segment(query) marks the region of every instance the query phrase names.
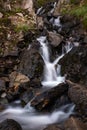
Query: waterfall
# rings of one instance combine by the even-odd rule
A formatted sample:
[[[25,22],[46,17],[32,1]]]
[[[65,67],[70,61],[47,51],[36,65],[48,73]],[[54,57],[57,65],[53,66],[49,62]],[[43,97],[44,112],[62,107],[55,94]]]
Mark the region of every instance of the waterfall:
[[[62,82],[66,81],[65,80],[65,77],[60,75],[62,74],[60,73],[61,71],[61,66],[57,65],[59,61],[65,54],[63,52],[59,57],[58,55],[58,59],[57,57],[53,62],[50,61],[49,54],[48,43],[46,37],[47,36],[42,36],[38,38],[37,37],[37,42],[38,40],[41,46],[40,51],[40,52],[43,58],[45,64],[44,69],[44,74],[42,75],[44,75],[43,79],[42,84],[44,87],[54,87]],[[67,54],[72,48],[71,44],[72,43],[68,42],[67,43],[64,47],[64,48]]]
[[[13,106],[9,105],[7,109],[2,112],[0,112],[0,122],[8,118],[11,119],[13,119],[19,122],[23,129],[24,130],[41,130],[47,125],[55,123],[58,123],[65,120],[66,119],[73,113],[74,109],[75,106],[72,104],[68,104],[64,106],[63,106],[55,111],[55,110],[51,113],[43,114],[38,112],[32,107],[31,106],[30,101],[25,107],[25,108],[20,107],[17,105],[18,106]],[[44,61],[44,67],[43,78],[42,82],[41,82],[44,88],[47,87],[51,88],[54,87],[63,82],[65,82],[65,76],[61,76],[61,67],[58,63],[61,58],[72,49],[72,45],[71,42],[67,41],[66,45],[62,48],[62,54],[56,58],[52,63],[50,60],[50,55],[49,51],[48,42],[46,36],[40,36],[37,40],[40,44],[40,53]],[[58,18],[51,18],[49,22],[54,26],[57,26],[60,30],[62,27],[60,20],[61,16],[56,17]],[[46,10],[42,7],[37,10],[37,15],[42,15],[45,11]],[[54,9],[56,5],[56,3],[54,3],[52,10],[51,9],[50,13],[53,13]],[[31,48],[31,45],[29,45],[28,50],[32,49]],[[18,103],[17,101],[16,103]]]
[[[65,120],[66,119],[73,113],[74,109],[75,106],[72,104],[68,104],[63,106],[55,111],[55,110],[51,113],[43,114],[39,113],[32,107],[31,106],[30,101],[25,107],[25,108],[18,107],[18,103],[20,103],[19,101],[17,102],[15,102],[15,107],[13,106],[9,106],[7,109],[2,112],[0,112],[0,123],[3,120],[7,118],[17,120],[15,121],[19,122],[23,129],[24,130],[41,130],[47,125],[60,122]],[[65,77],[63,76],[61,76],[61,67],[58,63],[61,58],[72,49],[71,43],[70,42],[66,44],[63,48],[63,51],[61,55],[56,58],[52,63],[50,60],[50,56],[49,51],[48,44],[46,36],[42,36],[38,38],[37,39],[41,45],[40,49],[40,53],[43,59],[45,64],[44,67],[44,78],[42,82],[43,87],[53,87],[59,84],[60,83],[65,81]]]

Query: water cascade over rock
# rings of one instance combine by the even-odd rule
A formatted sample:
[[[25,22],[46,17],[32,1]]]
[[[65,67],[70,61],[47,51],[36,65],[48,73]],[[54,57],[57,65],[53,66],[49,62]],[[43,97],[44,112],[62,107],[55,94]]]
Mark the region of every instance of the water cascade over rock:
[[[36,12],[35,19],[37,14],[38,24],[37,22],[38,31],[34,37],[34,40],[27,39],[31,40],[27,49],[23,48],[22,53],[20,64],[16,67],[18,67],[17,72],[18,76],[16,76],[15,80],[11,82],[11,78],[14,79],[14,75],[10,75],[10,82],[7,89],[9,90],[5,91],[5,84],[5,83],[0,80],[0,87],[3,85],[2,89],[0,88],[0,91],[2,95],[1,99],[2,97],[3,99],[3,92],[5,92],[5,98],[6,96],[7,98],[10,91],[10,87],[12,83],[12,88],[16,88],[19,96],[19,100],[25,100],[26,105],[23,108],[21,104],[24,102],[18,101],[10,103],[9,103],[3,111],[0,111],[0,122],[1,122],[6,119],[11,119],[17,121],[21,126],[23,130],[40,130],[44,129],[47,125],[50,125],[55,123],[59,123],[64,121],[72,114],[73,114],[75,106],[72,102],[73,101],[76,105],[81,95],[81,94],[78,90],[78,88],[82,88],[81,87],[77,87],[77,89],[75,87],[70,87],[68,82],[66,82],[66,75],[68,75],[69,79],[73,79],[72,75],[74,75],[73,72],[69,72],[74,65],[72,63],[72,59],[75,61],[73,58],[68,60],[67,61],[68,54],[72,56],[74,52],[78,59],[76,63],[80,61],[81,61],[79,57],[79,56],[86,57],[86,52],[82,53],[82,51],[78,50],[79,42],[75,41],[75,39],[71,37],[71,35],[75,31],[69,30],[72,28],[68,28],[68,25],[66,26],[67,21],[64,25],[62,25],[61,20],[62,16],[53,16],[54,11],[57,4],[56,2],[52,2],[52,3],[47,4],[47,8],[43,7],[40,7]],[[63,98],[64,99],[66,100],[65,97],[70,100],[65,102],[65,104],[58,106]],[[72,22],[70,21],[69,20],[70,27],[72,27],[76,26],[76,22],[71,26]],[[54,54],[50,53],[50,49],[54,49],[55,50]],[[20,75],[24,78],[19,78],[19,82],[21,80],[20,84],[18,84],[18,78]],[[72,53],[73,49],[72,49],[74,45],[76,49],[77,50]],[[26,92],[29,97],[30,101],[26,97]],[[86,108],[86,105],[84,99],[83,99],[83,103]],[[16,79],[17,83],[15,86],[14,84]],[[78,94],[79,96],[75,96],[77,100],[73,96]],[[28,80],[25,82],[24,77]],[[55,38],[58,43],[56,45]],[[76,73],[78,71],[78,67],[77,65],[77,69]],[[84,64],[81,64],[81,69],[83,65]],[[76,93],[74,92],[75,88],[76,89]],[[46,35],[49,33],[50,36]],[[26,7],[29,11],[29,6],[28,8]],[[38,21],[41,20],[41,23]],[[50,58],[53,56],[53,59]],[[69,32],[71,33],[70,35]],[[69,64],[70,61],[70,66]],[[65,65],[66,67],[63,66]],[[75,66],[73,69],[74,70]],[[20,89],[22,88],[23,90]]]

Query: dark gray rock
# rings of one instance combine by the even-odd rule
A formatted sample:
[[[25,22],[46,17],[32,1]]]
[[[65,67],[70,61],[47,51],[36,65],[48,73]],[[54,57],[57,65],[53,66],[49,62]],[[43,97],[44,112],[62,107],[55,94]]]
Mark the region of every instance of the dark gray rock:
[[[85,84],[87,85],[87,46],[78,46],[80,47],[75,47],[68,53],[59,61],[59,64],[61,64],[61,72],[64,76],[65,73],[67,75],[67,79],[71,80],[73,82]]]
[[[73,102],[77,105],[76,106],[81,113],[85,115],[87,115],[87,88],[86,87],[79,84],[72,83],[71,81],[67,81],[70,87],[69,86],[68,94],[72,102]]]
[[[15,121],[11,119],[8,119],[4,120],[4,121],[0,123],[0,130],[22,130],[21,126],[20,125],[20,124]]]
[[[44,65],[41,55],[39,53],[39,48],[38,44],[35,44],[31,45],[31,46],[29,50],[25,50],[25,52],[24,52],[22,57],[20,58],[22,58],[20,64],[18,68],[18,72],[19,71],[24,74],[26,75],[31,79],[38,78],[40,81],[41,77],[41,76],[43,72],[43,63]]]

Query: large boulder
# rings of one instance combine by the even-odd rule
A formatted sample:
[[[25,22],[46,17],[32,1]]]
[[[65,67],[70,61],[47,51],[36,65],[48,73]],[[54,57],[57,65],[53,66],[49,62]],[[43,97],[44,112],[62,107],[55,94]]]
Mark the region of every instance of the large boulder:
[[[74,47],[69,53],[65,54],[65,55],[59,62],[60,65],[61,63],[61,72],[64,76],[65,73],[67,75],[67,79],[71,80],[73,82],[85,84],[87,85],[87,59],[86,61],[87,57],[87,46],[80,46],[78,47]]]
[[[48,32],[48,37],[51,45],[55,47],[56,47],[62,42],[63,38],[64,37],[59,34],[52,32]]]
[[[23,90],[27,90],[25,89],[29,88],[29,81],[30,81],[28,77],[25,75],[21,73],[15,71],[13,72],[9,75],[9,77],[10,81],[8,90],[7,95],[7,97],[8,101],[12,101],[19,98],[20,94],[21,93],[25,91]]]
[[[71,101],[75,103],[77,108],[78,108],[79,111],[86,115],[87,113],[87,88],[86,87],[79,84],[72,83],[71,81],[67,81],[70,87],[69,86],[68,94],[71,100]]]
[[[21,126],[20,125],[20,124],[15,121],[11,119],[8,119],[4,120],[4,121],[0,123],[0,130],[22,130]]]
[[[67,92],[68,88],[68,85],[66,83],[63,83],[59,84],[59,85],[44,92],[40,93],[37,95],[35,97],[31,102],[31,106],[35,107],[37,110],[42,110],[48,107],[49,108],[51,108],[51,104],[53,107],[53,105],[58,98],[62,95]]]
[[[33,46],[32,44],[28,50],[24,50],[26,51],[24,52],[22,58],[21,56],[21,60],[18,70],[22,73],[26,75],[32,80],[36,78],[40,80],[41,80],[41,76],[43,72],[43,65],[44,63],[42,58],[39,52],[39,48],[38,44],[33,44]]]

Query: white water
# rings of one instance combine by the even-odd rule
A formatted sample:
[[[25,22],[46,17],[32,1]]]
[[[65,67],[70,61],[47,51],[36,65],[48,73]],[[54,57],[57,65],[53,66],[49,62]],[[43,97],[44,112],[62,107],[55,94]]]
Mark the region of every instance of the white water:
[[[13,119],[19,122],[23,129],[24,130],[38,130],[43,129],[46,125],[51,124],[58,122],[64,121],[67,118],[72,114],[74,109],[74,105],[70,104],[62,107],[61,106],[61,110],[54,111],[54,112],[50,114],[51,113],[45,114],[41,114],[34,111],[34,112],[32,111],[33,107],[29,112],[29,109],[17,108],[13,108],[11,107],[7,109],[1,113],[0,114],[0,121],[1,121],[7,118],[9,119]],[[66,110],[67,108],[67,112],[64,112],[64,110]]]
[[[36,39],[40,42],[41,48],[40,52],[43,58],[45,64],[44,69],[44,74],[42,75],[44,75],[43,79],[42,84],[44,87],[54,87],[60,83],[65,81],[65,77],[60,75],[62,74],[60,72],[62,71],[60,70],[61,68],[61,66],[57,65],[59,61],[65,54],[63,52],[60,56],[59,55],[57,59],[54,59],[56,60],[52,63],[50,60],[49,52],[48,43],[45,36],[42,36]],[[66,53],[68,53],[72,48],[71,43],[68,43],[67,41],[67,43],[64,49],[65,49]]]
[[[13,107],[11,106],[7,108],[7,109],[0,113],[0,122],[8,118],[9,119],[13,119],[19,122],[23,129],[24,130],[38,130],[43,129],[46,125],[51,124],[58,122],[64,121],[66,119],[72,114],[74,109],[74,105],[73,104],[69,104],[61,107],[61,108],[57,110],[52,112],[53,113],[48,113],[44,114],[36,112],[36,110],[30,106],[30,103],[29,103],[24,107],[26,108],[17,107]],[[58,65],[59,60],[64,56],[64,53],[56,59],[55,60],[52,64],[50,61],[50,57],[49,52],[48,43],[45,36],[44,38],[43,36],[37,39],[40,43],[41,47],[41,54],[45,63],[44,70],[44,80],[42,82],[43,86],[48,87],[53,87],[59,84],[60,83],[65,81],[65,77],[62,77],[61,74],[61,67],[62,66]],[[67,54],[71,49],[71,46],[67,44],[68,45],[64,48],[66,51]],[[18,104],[20,102],[14,102]]]

